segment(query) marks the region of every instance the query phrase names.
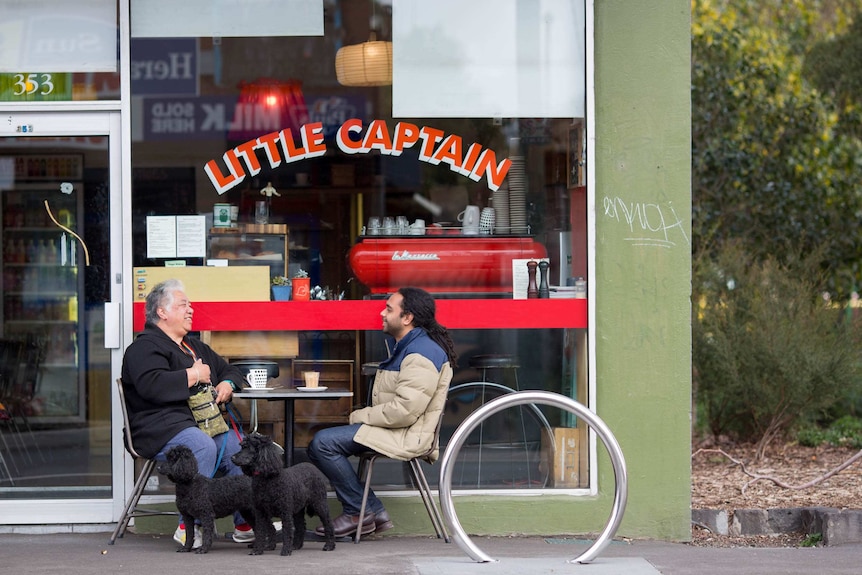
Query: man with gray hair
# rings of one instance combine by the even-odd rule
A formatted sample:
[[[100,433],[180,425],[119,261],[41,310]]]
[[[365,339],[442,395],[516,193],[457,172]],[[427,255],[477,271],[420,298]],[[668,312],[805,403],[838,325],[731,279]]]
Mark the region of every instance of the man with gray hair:
[[[242,372],[201,341],[187,336],[192,328],[193,307],[180,280],[170,279],[156,285],[145,299],[145,328],[125,352],[122,370],[122,378],[134,447],[145,457],[165,462],[167,453],[173,446],[184,445],[191,449],[197,459],[200,473],[209,476],[218,471],[227,475],[242,475],[242,470],[233,464],[231,458],[240,449],[238,435],[231,430],[212,437],[198,427],[188,403],[190,395],[202,384],[213,384],[217,403],[229,402],[233,392],[246,382]],[[254,533],[246,520],[237,512],[234,517],[235,528],[233,538],[238,543],[254,542]],[[180,525],[173,537],[178,543],[184,543],[186,535],[184,524]],[[199,526],[195,526],[195,548],[200,546]]]

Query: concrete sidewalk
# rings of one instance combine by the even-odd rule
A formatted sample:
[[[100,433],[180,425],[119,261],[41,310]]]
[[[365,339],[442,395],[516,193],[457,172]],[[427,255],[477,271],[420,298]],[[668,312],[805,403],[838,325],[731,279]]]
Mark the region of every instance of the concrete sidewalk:
[[[340,540],[333,552],[322,552],[322,542],[310,541],[288,558],[280,556],[278,550],[259,556],[249,556],[245,547],[221,538],[206,555],[176,553],[172,536],[128,533],[113,546],[108,545],[109,533],[65,533],[45,535],[0,534],[0,560],[6,571],[15,575],[57,573],[68,575],[103,573],[130,575],[186,573],[239,573],[243,574],[285,572],[333,575],[514,575],[542,573],[604,575],[700,575],[733,573],[737,575],[806,574],[858,574],[862,568],[862,544],[819,548],[703,548],[682,544],[650,541],[612,542],[594,562],[583,565],[566,562],[585,551],[594,541],[580,539],[527,537],[520,538],[478,537],[472,540],[482,551],[499,562],[476,564],[455,543],[447,544],[435,538],[387,536],[370,536],[358,545]]]

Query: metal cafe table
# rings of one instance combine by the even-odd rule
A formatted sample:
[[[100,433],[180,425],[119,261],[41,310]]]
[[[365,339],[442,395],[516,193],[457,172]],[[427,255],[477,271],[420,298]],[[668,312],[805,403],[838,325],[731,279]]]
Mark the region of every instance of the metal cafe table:
[[[256,400],[284,401],[284,459],[286,468],[293,464],[294,439],[293,427],[295,422],[294,401],[306,400],[336,399],[354,396],[353,392],[345,389],[335,389],[331,388],[318,390],[314,389],[300,390],[293,387],[276,387],[272,388],[244,388],[240,391],[234,392],[232,397],[252,400],[250,414],[252,430],[256,432],[258,425]]]

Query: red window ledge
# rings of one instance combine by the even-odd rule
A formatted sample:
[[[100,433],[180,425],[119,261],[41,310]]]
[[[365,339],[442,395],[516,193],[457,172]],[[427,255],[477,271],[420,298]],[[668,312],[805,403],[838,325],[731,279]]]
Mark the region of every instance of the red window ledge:
[[[194,302],[193,330],[198,331],[227,331],[378,330],[382,327],[380,313],[385,304],[383,300],[347,300],[343,301],[231,302]],[[587,299],[533,299],[529,300],[439,299],[436,303],[438,321],[449,329],[527,329],[550,328],[587,328]],[[133,312],[133,328],[135,332],[142,331],[144,324],[144,302],[135,302]]]

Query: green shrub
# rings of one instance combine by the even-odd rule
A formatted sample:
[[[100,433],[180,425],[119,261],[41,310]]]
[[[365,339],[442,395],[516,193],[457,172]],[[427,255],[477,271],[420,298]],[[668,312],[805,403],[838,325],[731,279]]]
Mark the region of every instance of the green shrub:
[[[844,416],[824,428],[814,425],[804,426],[797,431],[797,440],[800,444],[811,447],[827,444],[840,447],[848,447],[856,449],[862,449],[862,419],[850,416]]]
[[[820,297],[823,289],[816,256],[796,260],[790,265],[783,265],[772,259],[757,261],[738,245],[726,244],[711,258],[696,259],[693,272],[694,309],[692,331],[695,399],[705,427],[715,435],[726,434],[758,443],[757,456],[761,456],[769,443],[804,421],[815,421],[851,389],[859,389],[854,323],[842,321],[843,313]]]

